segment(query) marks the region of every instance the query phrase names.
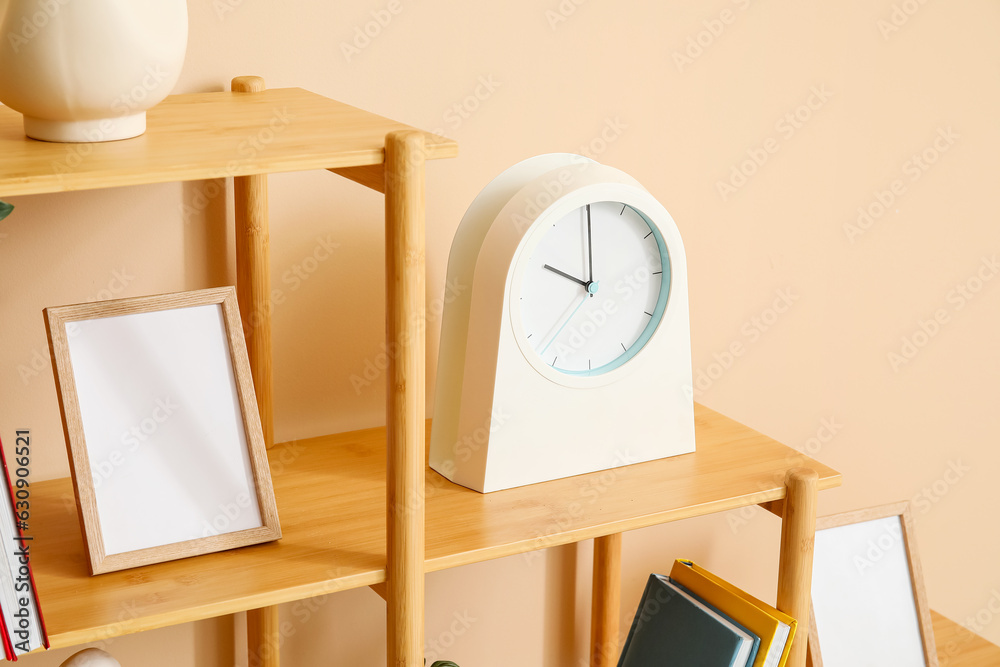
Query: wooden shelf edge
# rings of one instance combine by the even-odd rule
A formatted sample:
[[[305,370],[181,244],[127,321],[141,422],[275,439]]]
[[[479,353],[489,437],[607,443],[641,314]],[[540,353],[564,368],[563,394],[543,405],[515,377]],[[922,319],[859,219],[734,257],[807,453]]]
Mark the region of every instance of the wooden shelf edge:
[[[426,559],[426,572],[434,572],[505,557],[519,555],[596,538],[669,523],[685,519],[691,519],[759,504],[783,500],[784,494],[782,489],[698,506],[695,511],[689,508],[672,512],[651,514],[624,521],[560,532],[547,536],[499,546]],[[842,475],[837,475],[820,479],[819,486],[820,491],[838,487],[842,484]]]
[[[261,607],[283,604],[368,586],[375,586],[385,581],[385,570],[379,570],[281,590],[265,594],[229,600],[224,602],[193,607],[177,612],[154,615],[133,619],[126,618],[113,624],[49,635],[50,649],[65,648],[131,634],[243,612]]]
[[[151,110],[146,134],[128,140],[90,144],[54,144],[25,138],[19,113],[0,105],[0,196],[8,197],[267,174],[370,166],[384,164],[384,135],[392,131],[415,130],[423,133],[427,142],[422,156],[427,160],[449,159],[458,156],[458,142],[298,88],[275,88],[250,96],[244,93],[219,92],[172,95]],[[262,116],[260,105],[290,105],[293,119],[303,120],[289,125],[294,129],[302,125],[315,124],[327,112],[347,123],[322,125],[322,143],[312,144],[290,136],[295,132],[280,134],[276,142],[241,150],[242,143],[274,119],[269,107]],[[167,150],[163,144],[196,140],[201,137],[211,144],[201,156],[178,155],[177,160],[165,161],[149,157]],[[253,118],[240,125],[238,117],[245,109]],[[205,123],[199,124],[199,113],[208,114]],[[224,108],[223,118],[214,103]]]
[[[133,176],[124,175],[114,185],[107,185],[104,175],[96,175],[92,178],[78,177],[71,182],[65,182],[58,174],[34,178],[29,181],[4,184],[2,194],[6,197],[49,194],[146,185],[200,181],[209,178],[190,178],[183,175],[184,169],[179,167],[176,173],[167,173],[148,178],[140,173]],[[301,171],[336,170],[381,165],[384,158],[381,152],[366,151],[348,156],[339,156],[335,159],[321,158],[270,163],[266,166],[252,165],[235,169],[222,174],[225,178],[297,172]],[[429,151],[427,159],[436,160],[457,157],[458,153],[457,146],[452,150],[445,146],[437,150]]]

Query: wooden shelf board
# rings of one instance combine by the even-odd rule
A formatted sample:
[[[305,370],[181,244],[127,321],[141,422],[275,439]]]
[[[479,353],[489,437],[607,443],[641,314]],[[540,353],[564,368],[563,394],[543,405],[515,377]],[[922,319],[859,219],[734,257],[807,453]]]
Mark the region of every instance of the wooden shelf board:
[[[217,92],[171,96],[148,112],[146,134],[129,140],[90,144],[62,144],[37,141],[24,137],[21,114],[0,106],[0,197],[165,182],[207,179],[268,173],[382,164],[385,134],[408,126],[298,88],[286,88],[253,93]],[[457,142],[427,133],[428,159],[456,157]]]
[[[933,624],[938,656],[941,667],[995,667],[1000,664],[1000,648],[956,623],[936,612],[932,611]]]
[[[31,533],[35,536],[33,560],[38,589],[53,647],[62,647],[377,583],[385,579],[385,430],[371,429],[275,446],[269,454],[284,538],[277,542],[91,577],[88,572],[69,479],[33,484]],[[697,453],[484,495],[453,484],[428,468],[426,485],[427,567],[428,572],[782,498],[784,470],[804,464],[818,471],[821,489],[840,485],[839,473],[707,408],[696,406]]]

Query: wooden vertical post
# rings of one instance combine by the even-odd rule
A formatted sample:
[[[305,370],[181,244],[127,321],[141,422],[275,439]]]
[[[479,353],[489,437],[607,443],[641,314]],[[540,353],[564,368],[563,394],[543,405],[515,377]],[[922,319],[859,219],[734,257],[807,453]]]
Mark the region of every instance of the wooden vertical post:
[[[425,335],[425,249],[424,182],[425,140],[421,132],[409,130],[391,133],[386,138],[385,152],[386,334],[389,362],[387,381],[387,651],[389,667],[423,667],[424,621],[424,571],[425,549],[424,533]]]
[[[797,468],[788,471],[785,478],[786,492],[782,521],[777,600],[777,607],[797,620],[798,625],[787,663],[788,667],[806,667],[807,644],[810,631],[811,587],[818,490],[818,475],[813,469]]]
[[[591,628],[591,667],[611,667],[617,663],[619,655],[619,625],[621,590],[621,565],[622,537],[621,532],[594,539],[594,553]]]
[[[248,657],[248,667],[278,667],[280,658],[279,609],[276,605],[247,611]]]
[[[273,386],[272,373],[269,232],[267,175],[258,175],[234,177],[236,232],[237,293],[266,447],[270,448],[274,445],[273,422]],[[255,93],[265,90],[264,81],[261,77],[245,76],[233,78],[231,89],[235,92]]]
[[[265,443],[268,448],[273,446],[273,403],[272,380],[269,241],[267,176],[262,174],[234,178],[236,234],[237,293]],[[247,636],[250,667],[279,667],[279,637],[278,606],[271,606],[247,611]],[[252,76],[235,77],[232,82],[232,92],[254,93],[263,91],[265,87],[263,78]]]

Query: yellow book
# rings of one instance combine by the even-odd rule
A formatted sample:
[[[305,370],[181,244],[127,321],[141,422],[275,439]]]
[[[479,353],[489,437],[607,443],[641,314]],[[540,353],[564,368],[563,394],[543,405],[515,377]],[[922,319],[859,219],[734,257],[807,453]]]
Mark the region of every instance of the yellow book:
[[[760,647],[752,667],[785,667],[797,625],[795,619],[743,591],[690,561],[678,559],[671,568],[670,579],[727,615],[760,637]]]

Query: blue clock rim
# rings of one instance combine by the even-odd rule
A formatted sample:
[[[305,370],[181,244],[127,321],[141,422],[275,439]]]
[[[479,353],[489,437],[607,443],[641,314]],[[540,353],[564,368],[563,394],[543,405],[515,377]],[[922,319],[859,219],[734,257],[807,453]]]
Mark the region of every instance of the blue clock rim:
[[[603,375],[619,368],[626,364],[640,352],[654,335],[662,320],[667,306],[672,285],[671,264],[668,249],[659,228],[644,212],[629,204],[623,203],[637,213],[649,227],[656,242],[660,254],[662,275],[659,295],[653,313],[647,326],[633,344],[621,355],[612,361],[597,368],[581,371],[565,370],[553,367],[554,370],[564,375],[579,377],[591,377]]]

